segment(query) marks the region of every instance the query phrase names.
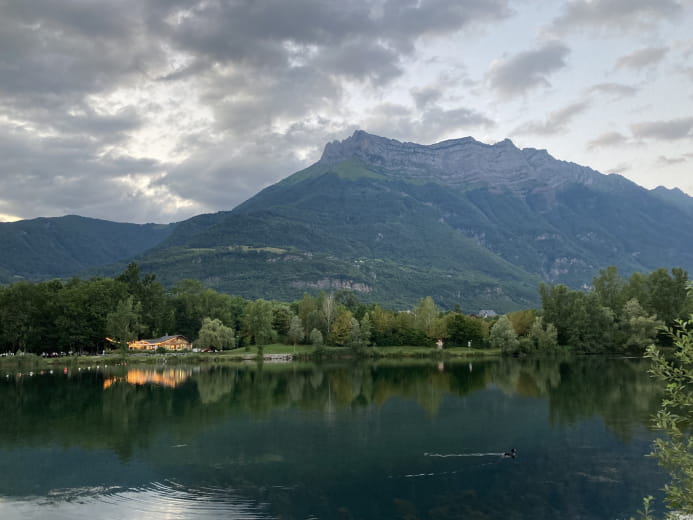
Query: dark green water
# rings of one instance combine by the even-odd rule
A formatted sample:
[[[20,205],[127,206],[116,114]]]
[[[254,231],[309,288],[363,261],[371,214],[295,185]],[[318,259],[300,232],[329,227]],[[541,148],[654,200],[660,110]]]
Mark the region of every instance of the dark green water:
[[[266,518],[297,519],[497,519],[622,519],[634,514],[646,494],[658,495],[666,477],[646,454],[655,435],[646,428],[660,397],[641,360],[580,359],[572,362],[503,360],[468,363],[295,366],[277,365],[138,371],[123,367],[104,367],[39,374],[0,374],[0,519],[243,519]],[[519,451],[515,460],[500,455],[513,446]]]

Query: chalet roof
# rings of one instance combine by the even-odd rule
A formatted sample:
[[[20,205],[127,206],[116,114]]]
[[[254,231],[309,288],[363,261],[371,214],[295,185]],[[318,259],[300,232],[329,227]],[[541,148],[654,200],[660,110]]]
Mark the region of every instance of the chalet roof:
[[[157,344],[161,343],[177,338],[181,338],[187,341],[189,341],[185,336],[179,335],[167,335],[159,338],[151,339],[144,339],[140,340],[140,342],[144,342],[152,344]]]

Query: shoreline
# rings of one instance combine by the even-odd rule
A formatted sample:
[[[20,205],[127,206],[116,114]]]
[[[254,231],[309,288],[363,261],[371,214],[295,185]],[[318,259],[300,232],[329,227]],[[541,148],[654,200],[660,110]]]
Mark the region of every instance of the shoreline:
[[[263,346],[261,359],[258,347],[245,348],[216,352],[178,352],[156,353],[131,352],[123,353],[112,351],[97,355],[69,355],[57,357],[44,357],[34,354],[21,354],[0,357],[0,368],[20,367],[25,368],[54,368],[58,366],[81,366],[105,363],[113,364],[122,363],[133,365],[174,364],[179,365],[205,365],[232,364],[253,362],[274,363],[300,363],[318,361],[351,360],[408,359],[429,359],[433,361],[498,357],[502,354],[500,349],[471,349],[463,347],[440,350],[429,347],[368,347],[359,352],[343,347],[326,347],[321,350],[301,345],[295,346],[275,344]]]

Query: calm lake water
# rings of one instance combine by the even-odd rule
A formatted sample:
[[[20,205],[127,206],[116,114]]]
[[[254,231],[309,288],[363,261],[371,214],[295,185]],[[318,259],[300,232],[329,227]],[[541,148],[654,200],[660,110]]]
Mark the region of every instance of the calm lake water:
[[[502,360],[466,363],[412,363],[243,366],[181,369],[104,367],[36,374],[1,373],[0,385],[0,517],[4,519],[389,519],[623,519],[635,514],[646,494],[658,495],[666,477],[647,454],[654,435],[647,427],[660,397],[641,359],[581,359],[569,362]],[[501,453],[513,447],[519,451],[516,458],[503,458]]]

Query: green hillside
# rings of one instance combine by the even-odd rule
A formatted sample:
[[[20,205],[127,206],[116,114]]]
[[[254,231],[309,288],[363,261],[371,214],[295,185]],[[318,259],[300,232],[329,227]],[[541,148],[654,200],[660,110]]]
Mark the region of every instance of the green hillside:
[[[519,192],[499,187],[438,180],[435,171],[417,170],[418,178],[398,176],[396,169],[352,159],[330,164],[320,162],[269,187],[232,211],[200,216],[180,224],[166,241],[141,259],[144,269],[150,269],[171,283],[181,276],[198,277],[214,288],[248,297],[298,298],[303,290],[358,288],[363,299],[406,306],[429,294],[444,306],[460,305],[468,311],[486,307],[503,310],[536,305],[538,281],[566,283],[574,287],[587,286],[603,266],[616,265],[624,274],[671,266],[693,267],[693,221],[682,209],[619,176],[604,176],[584,167],[590,183],[563,182],[549,188],[538,182],[524,183],[535,188]],[[581,167],[547,158],[559,177],[566,168],[579,177]]]
[[[494,254],[442,220],[438,210],[417,199],[420,186],[387,180],[360,167],[351,176],[348,164],[337,170],[311,167],[262,192],[233,211],[201,216],[182,223],[169,238],[153,251],[139,259],[143,269],[155,272],[167,283],[186,277],[194,277],[217,289],[248,297],[299,298],[304,291],[350,288],[360,292],[360,299],[402,306],[411,304],[428,294],[447,307],[457,304],[474,311],[479,305],[511,308],[536,304],[538,279]]]
[[[132,259],[170,286],[185,278],[197,279],[214,289],[249,298],[294,300],[306,292],[352,289],[361,299],[399,308],[410,306],[429,294],[443,307],[461,306],[466,312],[487,308],[504,311],[538,305],[539,282],[564,283],[576,288],[589,286],[601,269],[614,264],[623,275],[672,267],[693,268],[693,213],[690,197],[678,191],[661,189],[649,191],[617,175],[603,175],[587,167],[554,159],[544,150],[518,149],[508,140],[488,146],[469,137],[426,146],[356,132],[348,139],[327,144],[321,161],[265,189],[231,211],[200,215],[172,226],[118,224],[75,217],[36,220],[0,225],[0,245],[6,253],[0,263],[0,282],[25,277],[35,279],[81,274],[116,274]]]
[[[23,279],[36,280],[72,276],[90,267],[99,266],[130,258],[154,246],[167,237],[175,226],[150,224],[143,225],[119,223],[76,216],[67,216],[56,218],[40,218],[9,223],[0,223],[0,246],[2,250],[0,257],[0,283],[7,283]]]

